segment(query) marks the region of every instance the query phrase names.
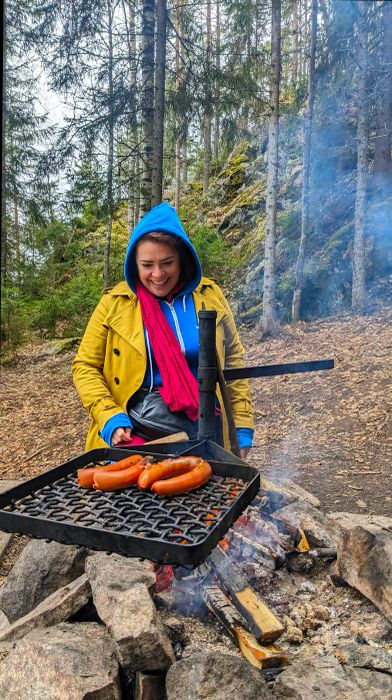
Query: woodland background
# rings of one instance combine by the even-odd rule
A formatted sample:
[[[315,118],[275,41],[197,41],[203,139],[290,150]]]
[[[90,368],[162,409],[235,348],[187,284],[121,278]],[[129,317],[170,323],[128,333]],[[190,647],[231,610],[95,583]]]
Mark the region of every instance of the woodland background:
[[[2,134],[3,152],[1,271],[2,297],[1,334],[3,358],[15,357],[20,346],[33,336],[66,338],[79,337],[103,289],[119,281],[130,232],[141,216],[163,198],[175,205],[201,257],[205,272],[226,288],[238,320],[265,335],[276,335],[282,323],[335,316],[348,311],[362,315],[392,301],[392,176],[391,153],[392,113],[392,2],[377,0],[206,0],[201,2],[169,0],[72,0],[7,0],[5,4],[5,61]],[[49,108],[55,98],[62,102],[60,119],[54,123]]]

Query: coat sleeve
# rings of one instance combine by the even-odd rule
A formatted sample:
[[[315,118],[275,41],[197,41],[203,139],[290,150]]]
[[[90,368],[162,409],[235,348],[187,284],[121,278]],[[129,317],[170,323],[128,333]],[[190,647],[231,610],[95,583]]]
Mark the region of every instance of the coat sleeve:
[[[123,413],[123,408],[117,404],[112,395],[104,374],[108,328],[105,322],[110,306],[110,300],[105,295],[98,304],[89,321],[71,369],[74,383],[84,406],[92,419],[97,425],[100,432],[107,420],[118,413]]]
[[[224,314],[223,318],[225,341],[225,361],[224,368],[236,368],[244,366],[243,356],[244,354],[244,349],[239,336],[232,311],[228,302],[220,288],[218,290],[219,300],[224,309]],[[254,428],[254,417],[249,385],[249,381],[245,379],[229,381],[227,385],[230,398],[236,427]]]

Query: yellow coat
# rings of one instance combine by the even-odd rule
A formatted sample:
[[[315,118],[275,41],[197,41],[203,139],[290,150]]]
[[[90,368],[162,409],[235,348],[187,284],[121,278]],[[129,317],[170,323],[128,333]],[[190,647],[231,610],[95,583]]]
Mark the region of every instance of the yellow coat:
[[[140,305],[136,296],[124,280],[102,297],[91,317],[72,366],[73,379],[84,406],[88,410],[91,420],[85,450],[107,446],[98,433],[112,416],[121,412],[127,413],[127,404],[130,398],[141,386],[146,372],[147,358]],[[202,308],[203,302],[206,310],[217,310],[216,346],[222,367],[231,368],[243,366],[243,349],[230,308],[221,290],[213,281],[203,277],[199,285],[192,294],[197,314]],[[247,380],[235,380],[228,385],[236,427],[253,428],[253,413]],[[225,447],[229,449],[227,422],[223,413],[223,423]],[[218,389],[217,394],[222,408],[223,403]]]

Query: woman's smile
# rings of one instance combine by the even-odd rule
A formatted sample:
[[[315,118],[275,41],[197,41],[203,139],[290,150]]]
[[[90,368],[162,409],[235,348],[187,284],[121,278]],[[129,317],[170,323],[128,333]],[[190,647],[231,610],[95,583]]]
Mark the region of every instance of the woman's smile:
[[[165,243],[154,241],[142,241],[137,245],[136,256],[136,263],[140,282],[150,291],[156,296],[164,298],[175,288],[179,281],[181,269],[180,265],[179,254],[173,247]]]

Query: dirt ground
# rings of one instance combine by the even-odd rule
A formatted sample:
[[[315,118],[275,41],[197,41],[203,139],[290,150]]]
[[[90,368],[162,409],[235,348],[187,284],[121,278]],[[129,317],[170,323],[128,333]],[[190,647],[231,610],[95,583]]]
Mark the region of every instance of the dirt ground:
[[[253,365],[333,358],[336,364],[334,370],[251,380],[256,416],[255,444],[248,461],[269,477],[286,476],[319,497],[323,510],[361,512],[392,515],[391,461],[392,447],[392,307],[383,307],[371,316],[334,318],[284,327],[282,337],[261,341],[255,331],[243,331],[242,337],[246,350],[246,364]],[[83,452],[88,419],[72,384],[69,367],[75,352],[53,355],[53,342],[35,341],[23,349],[17,362],[1,369],[1,418],[0,479],[24,479],[38,474]]]

